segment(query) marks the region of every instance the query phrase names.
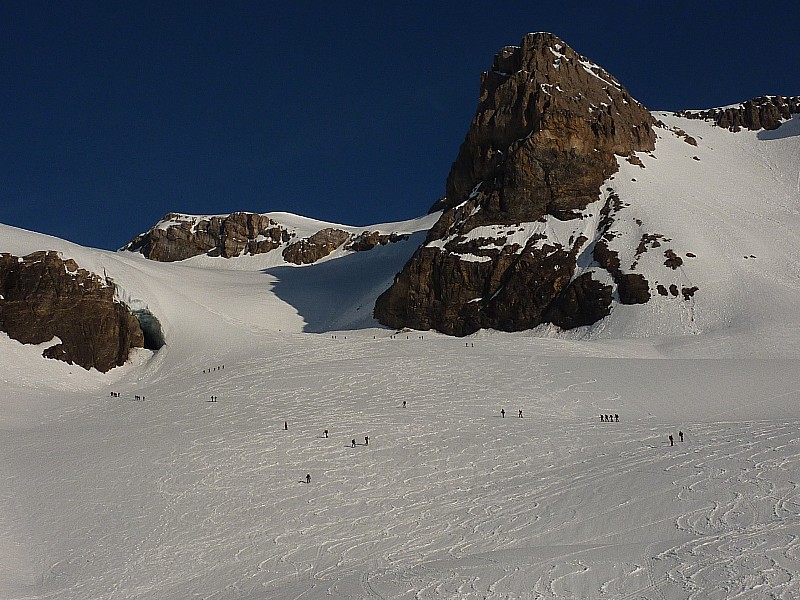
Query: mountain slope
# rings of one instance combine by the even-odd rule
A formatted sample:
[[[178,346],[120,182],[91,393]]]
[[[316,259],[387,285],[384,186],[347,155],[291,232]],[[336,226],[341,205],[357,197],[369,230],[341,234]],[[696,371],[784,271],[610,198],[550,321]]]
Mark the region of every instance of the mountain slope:
[[[296,240],[309,240],[294,256],[313,256],[317,231],[342,230],[354,241],[365,230],[276,213],[261,216],[296,234],[269,251],[251,253],[263,241],[255,229],[184,260],[160,263],[133,252],[107,252],[0,225],[0,251],[20,256],[49,249],[114,285],[116,299],[157,319],[165,344],[159,351],[136,350],[127,364],[103,374],[41,357],[46,345],[28,345],[0,336],[0,597],[33,599],[294,598],[650,598],[794,598],[800,596],[800,500],[797,483],[800,432],[800,255],[800,116],[772,130],[731,131],[708,120],[655,112],[652,118],[655,148],[617,158],[584,207],[517,223],[482,223],[459,235],[461,266],[483,261],[489,250],[531,245],[547,257],[561,246],[578,248],[569,282],[590,279],[610,291],[606,317],[568,330],[545,324],[524,332],[475,331],[466,341],[428,332],[388,330],[372,319],[371,307],[421,245],[437,253],[452,240],[428,237],[440,215],[366,228],[397,239],[364,252],[339,246],[309,265],[289,262],[283,252]],[[216,217],[177,215],[173,220],[193,226]],[[559,318],[583,316],[563,309]]]
[[[783,196],[790,192],[775,187],[768,169],[795,173],[797,142],[774,140],[774,135],[791,140],[792,123],[780,125],[800,108],[799,98],[765,97],[726,109],[682,112],[684,119],[663,115],[670,125],[652,126],[657,122],[613,77],[549,33],[526,35],[519,46],[504,48],[495,57],[491,70],[483,74],[477,111],[448,178],[447,196],[435,206],[445,210],[421,247],[376,304],[375,317],[386,326],[433,329],[453,335],[467,335],[483,328],[517,331],[548,323],[569,330],[599,323],[629,335],[682,334],[720,325],[721,320],[711,316],[727,292],[711,289],[710,307],[698,306],[703,312],[701,326],[695,322],[695,296],[703,294],[705,284],[725,286],[708,267],[694,274],[683,267],[694,252],[669,245],[682,242],[681,231],[703,222],[704,193],[724,213],[728,208],[719,196],[724,195],[734,211],[740,203],[758,202],[758,218],[783,220],[782,209],[767,200],[776,192]],[[680,157],[699,142],[682,129],[701,137],[708,133],[720,151],[705,164],[680,164]],[[676,193],[698,203],[698,210],[690,214],[680,212]],[[630,171],[642,171],[646,186],[629,188]],[[645,218],[654,203],[663,208],[656,219]],[[773,156],[775,164],[764,164],[763,154]],[[704,160],[693,152],[686,157],[697,162]],[[712,252],[716,261],[732,259]],[[648,325],[635,315],[650,315]],[[747,239],[747,232],[727,234]],[[643,161],[647,155],[663,162]],[[663,298],[679,299],[665,305]],[[772,132],[755,133],[765,126]]]
[[[403,266],[436,215],[406,222],[375,225],[371,230],[408,236],[361,252],[338,250],[325,259],[311,265],[299,266],[286,262],[279,252],[229,259],[200,256],[174,263],[158,263],[131,252],[109,252],[90,249],[50,237],[0,225],[0,251],[21,256],[42,248],[57,251],[64,259],[73,259],[82,268],[108,278],[116,288],[116,296],[129,307],[152,314],[160,325],[166,346],[159,351],[159,362],[176,350],[211,343],[220,351],[242,344],[242,337],[257,346],[260,334],[273,331],[294,332],[317,332],[337,328],[344,329],[374,325],[371,308],[378,294],[390,285],[393,274]],[[329,225],[306,218],[274,214],[295,231],[308,235]],[[350,228],[360,233],[364,228]]]

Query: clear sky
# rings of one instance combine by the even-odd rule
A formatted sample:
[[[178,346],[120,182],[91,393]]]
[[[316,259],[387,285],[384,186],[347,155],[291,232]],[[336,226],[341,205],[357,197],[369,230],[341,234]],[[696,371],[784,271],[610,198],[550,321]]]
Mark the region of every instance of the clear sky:
[[[800,7],[792,3],[766,4],[706,1],[570,2],[447,2],[438,0],[390,2],[97,1],[51,2],[5,0],[0,11],[0,221],[99,248],[115,249],[171,211],[199,214],[286,211],[344,224],[365,225],[423,215],[443,192],[446,178],[476,107],[480,75],[501,47],[518,43],[527,31],[550,31],[616,76],[636,98],[655,111],[720,106],[767,94],[800,95]]]

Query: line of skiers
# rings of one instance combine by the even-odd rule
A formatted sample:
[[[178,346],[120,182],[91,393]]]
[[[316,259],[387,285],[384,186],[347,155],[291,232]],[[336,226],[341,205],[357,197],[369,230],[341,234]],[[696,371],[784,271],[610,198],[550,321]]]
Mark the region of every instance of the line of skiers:
[[[111,398],[112,397],[119,398],[121,397],[121,393],[112,391],[110,393]],[[143,401],[145,400],[145,396],[139,395],[135,395],[133,399],[139,401]]]
[[[519,409],[518,412],[518,418],[523,418],[523,413],[522,409]],[[505,418],[505,411],[502,407],[500,412],[502,418]]]
[[[601,418],[601,422],[619,422],[619,415],[617,414],[612,415],[608,414],[608,415],[601,414],[600,417]]]

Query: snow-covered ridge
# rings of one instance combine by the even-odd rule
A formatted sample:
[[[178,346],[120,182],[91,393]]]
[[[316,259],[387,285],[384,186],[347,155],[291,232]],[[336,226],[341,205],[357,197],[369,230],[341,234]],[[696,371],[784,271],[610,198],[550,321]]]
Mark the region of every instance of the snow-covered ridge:
[[[257,214],[272,220],[298,237],[307,237],[325,228],[332,228],[341,229],[355,234],[367,231],[377,231],[381,233],[390,233],[394,232],[404,234],[416,232],[430,227],[431,221],[435,222],[436,214],[402,221],[382,223],[372,225],[356,226],[324,221],[291,213],[279,212],[251,213],[243,214]],[[198,223],[216,218],[223,219],[235,213],[226,213],[201,215],[171,212],[154,225],[153,229],[167,229],[174,225],[189,224],[195,231]]]
[[[702,110],[688,110],[680,111],[674,114],[687,118],[707,120],[713,122],[718,126],[737,132],[743,129],[754,131],[763,129],[768,130],[778,129],[782,123],[791,119],[793,115],[800,113],[800,96],[762,96],[737,104]]]
[[[295,264],[308,264],[325,258],[340,247],[345,250],[360,251],[368,250],[379,244],[393,243],[407,238],[421,228],[428,227],[434,216],[395,223],[378,224],[371,227],[358,227],[325,222],[287,213],[259,213],[238,212],[225,215],[191,215],[179,213],[169,213],[152,228],[131,240],[122,250],[138,252],[150,259],[165,262],[181,261],[200,256],[231,258],[268,254],[281,256],[284,261]],[[280,259],[273,257],[273,264],[279,264]]]

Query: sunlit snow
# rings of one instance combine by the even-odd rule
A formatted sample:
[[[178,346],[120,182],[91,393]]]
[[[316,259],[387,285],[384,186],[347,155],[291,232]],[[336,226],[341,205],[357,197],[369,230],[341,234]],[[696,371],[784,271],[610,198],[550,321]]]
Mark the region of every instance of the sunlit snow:
[[[359,253],[341,252],[320,264],[298,267],[267,255],[226,260],[204,256],[177,263],[153,263],[134,253],[95,250],[0,225],[0,251],[21,255],[49,248],[114,281],[120,298],[135,300],[158,317],[168,344],[156,353],[137,351],[128,364],[105,375],[41,357],[42,347],[23,346],[0,333],[0,597],[20,599],[313,598],[435,598],[650,599],[797,598],[800,594],[800,244],[800,137],[724,131],[704,122],[657,115],[697,139],[697,148],[661,127],[656,152],[639,154],[645,169],[620,159],[620,171],[608,183],[628,206],[618,213],[615,229],[634,240],[643,232],[663,234],[685,261],[673,277],[701,288],[690,302],[656,295],[647,305],[614,306],[611,316],[591,327],[564,333],[546,325],[517,335],[483,331],[462,340],[427,332],[386,330],[372,320],[373,304],[423,239],[436,218],[365,228],[413,234],[409,240]],[[520,237],[540,231],[567,238],[592,219],[521,226]],[[663,256],[647,252],[636,267],[654,284],[664,274]],[[279,223],[314,229],[301,217],[271,215]]]

